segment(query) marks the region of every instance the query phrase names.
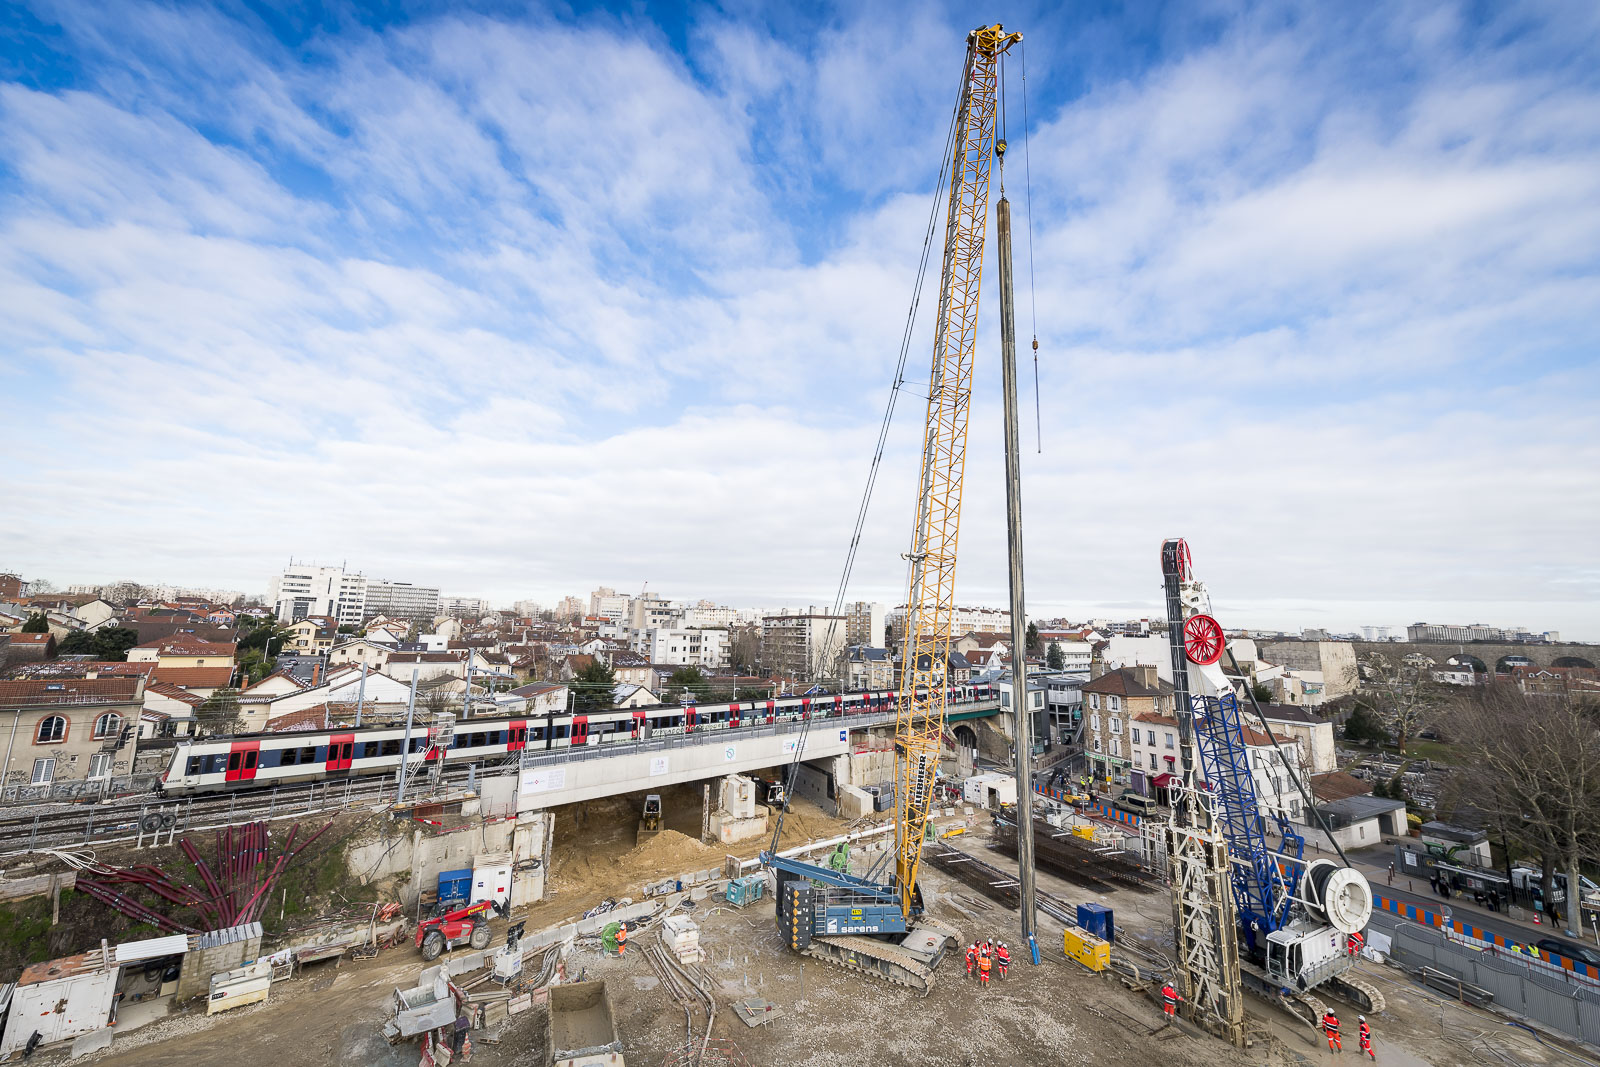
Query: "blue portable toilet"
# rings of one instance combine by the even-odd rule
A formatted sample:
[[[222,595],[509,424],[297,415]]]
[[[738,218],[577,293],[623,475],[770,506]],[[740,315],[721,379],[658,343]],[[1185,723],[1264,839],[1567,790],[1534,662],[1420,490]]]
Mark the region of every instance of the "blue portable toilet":
[[[1111,908],[1097,903],[1078,904],[1077,917],[1079,926],[1087,932],[1111,944],[1115,943],[1113,912]]]
[[[469,868],[441,872],[438,877],[438,901],[441,906],[448,906],[455,903],[466,904],[470,898],[474,872]]]

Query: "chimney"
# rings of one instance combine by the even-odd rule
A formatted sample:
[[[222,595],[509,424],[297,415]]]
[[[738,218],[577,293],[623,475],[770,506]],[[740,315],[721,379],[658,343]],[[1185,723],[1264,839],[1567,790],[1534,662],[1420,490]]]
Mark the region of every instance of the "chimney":
[[[1143,687],[1150,690],[1158,690],[1158,672],[1155,666],[1144,664],[1139,664],[1134,669],[1136,678]]]
[[[313,672],[311,678],[311,686],[313,687],[317,686],[320,678],[321,670],[321,664],[318,663],[313,665]]]

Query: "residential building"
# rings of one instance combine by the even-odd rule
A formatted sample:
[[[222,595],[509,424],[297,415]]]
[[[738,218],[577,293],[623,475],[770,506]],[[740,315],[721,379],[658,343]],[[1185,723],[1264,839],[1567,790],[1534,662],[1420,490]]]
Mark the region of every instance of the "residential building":
[[[619,684],[629,684],[642,685],[648,688],[654,685],[655,675],[650,658],[630,650],[614,650],[609,653],[609,662],[615,681]]]
[[[1467,625],[1433,624],[1418,622],[1407,627],[1407,639],[1412,642],[1452,644],[1479,641],[1509,643],[1556,643],[1560,641],[1559,631],[1533,632],[1521,626],[1505,627],[1488,626],[1480,623]]]
[[[1042,631],[1039,637],[1047,655],[1052,644],[1061,651],[1062,661],[1059,669],[1071,673],[1080,672],[1085,674],[1089,672],[1093,661],[1093,646],[1090,641],[1080,636],[1053,636],[1047,639]]]
[[[611,707],[617,708],[631,708],[656,705],[661,702],[647,686],[630,683],[620,683],[614,687]]]
[[[328,654],[330,666],[352,663],[357,665],[366,664],[372,669],[382,670],[391,654],[396,651],[392,637],[387,631],[381,631],[391,638],[385,642],[376,641],[369,638],[359,638],[348,640],[331,648]]]
[[[8,573],[0,573],[0,601],[13,602],[25,595],[27,583],[23,582],[18,574]]]
[[[689,629],[652,627],[634,630],[630,645],[631,651],[655,664],[693,665],[709,670],[719,670],[729,665],[729,632],[724,629]]]
[[[847,645],[875,647],[884,646],[887,612],[885,605],[874,602],[857,601],[844,606],[846,619],[845,640]],[[903,638],[903,633],[897,636]]]
[[[585,604],[578,598],[566,595],[558,604],[554,612],[555,618],[565,620],[579,618],[585,614]]]
[[[812,606],[808,611],[791,613],[786,611],[763,617],[760,656],[762,665],[767,669],[808,681],[828,678],[835,670],[837,661],[843,651],[847,618],[842,615],[827,614]]]
[[[158,667],[168,669],[177,668],[234,667],[237,645],[233,643],[215,643],[174,636],[155,640],[129,649],[126,661],[133,663],[156,663]]]
[[[358,573],[349,573],[342,567],[325,567],[291,564],[283,572],[268,580],[268,599],[279,622],[289,623],[312,616],[328,616],[336,619],[336,625],[360,626],[366,613],[366,578]]]
[[[615,590],[608,587],[602,587],[591,593],[586,613],[581,607],[569,614],[580,615],[586,614],[603,618],[616,622],[628,621],[630,614],[630,596],[617,594]],[[576,598],[568,597],[563,602],[563,614],[569,605],[568,601],[575,602]]]
[[[739,610],[726,606],[719,606],[708,600],[701,600],[696,604],[683,610],[683,626],[694,628],[717,627],[728,628],[737,625],[739,618]]]
[[[1273,703],[1264,705],[1261,710],[1273,734],[1293,742],[1298,752],[1297,759],[1303,774],[1316,775],[1337,770],[1337,760],[1333,723],[1304,708]]]
[[[681,628],[683,624],[684,612],[674,603],[654,594],[645,594],[630,601],[626,621],[633,631],[660,628]]]
[[[489,612],[489,601],[480,598],[460,596],[446,596],[439,599],[439,613],[453,617],[477,619]]]
[[[338,635],[337,631],[339,623],[333,618],[325,616],[306,616],[285,627],[288,635],[283,646],[283,652],[303,656],[329,656]]]
[[[1441,667],[1431,668],[1430,673],[1434,681],[1442,684],[1460,686],[1470,686],[1487,682],[1490,676],[1486,673],[1480,676],[1470,664],[1461,664],[1449,663]]]
[[[1092,775],[1098,783],[1125,782],[1133,766],[1131,722],[1139,715],[1152,713],[1170,715],[1174,713],[1172,684],[1159,679],[1155,666],[1140,665],[1111,670],[1085,683],[1081,690],[1085,700],[1084,714],[1086,725],[1083,736],[1086,756]]]
[[[957,606],[953,610],[951,621],[951,635],[978,632],[1009,634],[1011,629],[1011,616],[1008,609]],[[885,622],[892,627],[897,640],[905,633],[907,625],[907,607],[903,603],[889,611]]]
[[[1011,635],[991,632],[969,632],[953,638],[950,646],[952,651],[967,655],[970,661],[970,653],[979,652],[991,652],[1000,662],[1008,662],[1012,649]]]
[[[143,707],[146,678],[141,674],[92,678],[29,679],[0,681],[0,716],[12,719],[5,749],[7,754],[0,770],[0,792],[14,787],[45,786],[63,782],[95,782],[130,773],[136,749],[139,717]]]
[[[383,673],[404,682],[409,682],[414,670],[418,671],[419,680],[423,680],[446,675],[450,677],[464,679],[466,674],[466,655],[459,652],[440,651],[436,652],[391,652]]]
[[[1391,640],[1391,628],[1387,626],[1361,626],[1362,639],[1367,642],[1387,642]]]
[[[200,695],[170,683],[151,683],[146,686],[140,718],[140,738],[171,736],[188,736],[194,733],[195,712],[206,699]]]
[[[369,619],[379,614],[398,619],[431,621],[441,610],[440,590],[436,587],[427,587],[404,582],[372,579],[367,581],[363,613]]]
[[[1279,815],[1292,821],[1301,820],[1303,803],[1290,771],[1303,776],[1298,747],[1289,737],[1266,734],[1245,726],[1242,736],[1260,817],[1269,822]],[[1174,777],[1181,774],[1181,754],[1178,748],[1178,722],[1172,714],[1140,713],[1130,722],[1132,764],[1129,775],[1131,786],[1143,794],[1168,802]],[[1200,781],[1205,781],[1204,764],[1197,769]]]
[[[888,649],[863,645],[852,645],[847,650],[845,660],[846,672],[845,685],[848,690],[882,690],[894,688],[895,680],[894,664]]]

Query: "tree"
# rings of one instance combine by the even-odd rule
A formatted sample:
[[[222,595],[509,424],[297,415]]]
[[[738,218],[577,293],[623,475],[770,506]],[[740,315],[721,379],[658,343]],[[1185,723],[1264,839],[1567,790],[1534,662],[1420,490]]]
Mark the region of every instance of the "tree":
[[[42,612],[31,612],[20,631],[26,633],[49,633],[49,626],[47,616]]]
[[[1026,655],[1039,656],[1043,651],[1037,625],[1029,621],[1026,631]]]
[[[62,655],[92,655],[96,660],[111,661],[125,661],[127,651],[139,643],[137,632],[129,628],[110,626],[93,631],[76,631],[68,635],[58,646],[58,653]]]
[[[1046,657],[1046,665],[1053,670],[1060,670],[1064,668],[1064,653],[1057,641],[1052,640],[1048,646]]]
[[[1273,698],[1272,690],[1266,685],[1258,681],[1252,681],[1251,686],[1251,692],[1256,702],[1263,705],[1270,704]]]
[[[1464,754],[1462,773],[1476,805],[1502,833],[1542,859],[1546,907],[1554,903],[1554,871],[1565,871],[1570,892],[1563,912],[1568,936],[1575,936],[1581,919],[1575,901],[1581,895],[1580,860],[1600,854],[1600,708],[1573,700],[1569,694],[1529,695],[1513,684],[1493,684],[1456,699],[1446,711],[1446,719]]]
[[[1357,705],[1345,722],[1344,727],[1344,738],[1349,741],[1359,741],[1366,740],[1382,743],[1389,736],[1378,719],[1366,706]]]
[[[357,634],[357,627],[351,624],[340,624],[337,628],[337,634],[352,635]]]
[[[195,709],[196,729],[201,735],[227,735],[237,731],[241,718],[237,689],[225,688],[218,690]]]
[[[28,583],[30,595],[38,596],[52,593],[57,591],[57,587],[53,583],[46,579],[33,579]]]
[[[895,635],[894,625],[886,622],[884,628],[884,647],[889,648],[894,647]]]
[[[1444,707],[1445,701],[1441,686],[1433,680],[1429,662],[1416,655],[1398,658],[1376,651],[1363,656],[1360,661],[1361,687],[1355,695],[1357,704],[1375,713],[1395,735],[1399,747],[1404,754],[1408,741],[1428,719]]]
[[[579,670],[570,684],[574,693],[575,708],[580,711],[591,711],[612,707],[614,698],[615,679],[613,670],[597,658]]]
[[[760,628],[754,624],[737,627],[730,632],[730,661],[735,668],[743,673],[755,673],[758,669],[760,658]]]

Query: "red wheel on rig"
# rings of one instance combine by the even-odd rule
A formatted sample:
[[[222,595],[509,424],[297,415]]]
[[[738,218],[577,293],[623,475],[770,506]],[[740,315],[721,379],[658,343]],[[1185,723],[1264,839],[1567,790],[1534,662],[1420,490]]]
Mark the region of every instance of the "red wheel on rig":
[[[1178,573],[1180,581],[1190,581],[1192,576],[1192,561],[1189,549],[1185,539],[1179,539],[1176,551]]]
[[[1214,664],[1220,660],[1224,647],[1224,637],[1221,627],[1213,617],[1205,614],[1196,614],[1184,623],[1184,647],[1187,658],[1193,663],[1203,666]]]

